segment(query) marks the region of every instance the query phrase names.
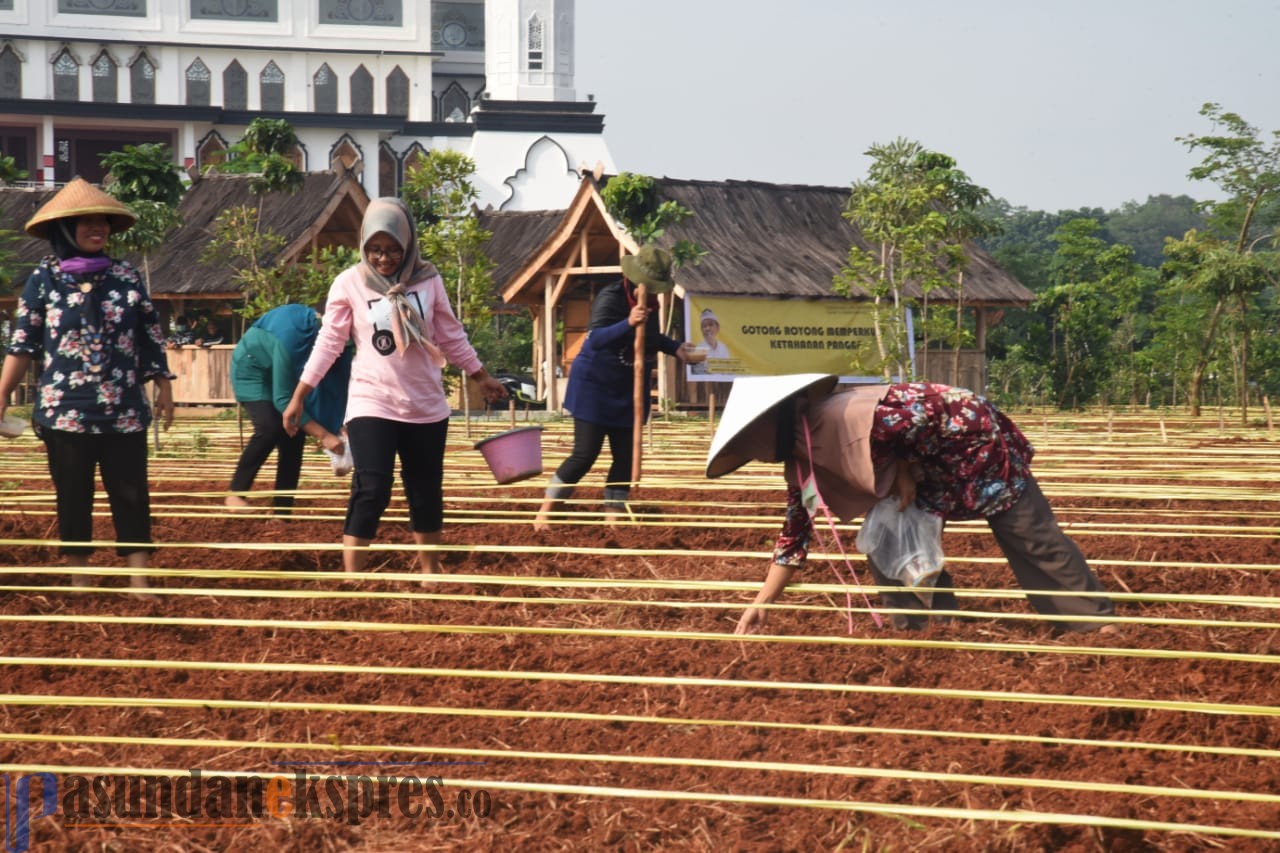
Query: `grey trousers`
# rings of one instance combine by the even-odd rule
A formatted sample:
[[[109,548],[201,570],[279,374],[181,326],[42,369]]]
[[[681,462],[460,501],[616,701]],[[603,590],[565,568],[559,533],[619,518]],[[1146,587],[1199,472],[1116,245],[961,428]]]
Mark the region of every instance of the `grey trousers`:
[[[1089,631],[1100,627],[1101,623],[1074,621],[1073,616],[1108,616],[1114,612],[1113,602],[1105,596],[1070,595],[1074,592],[1102,592],[1102,584],[1090,568],[1076,543],[1061,530],[1049,504],[1035,480],[1031,477],[1022,496],[1010,509],[986,519],[1021,588],[1030,591],[1044,591],[1052,594],[1028,594],[1028,601],[1040,614],[1065,617],[1053,622],[1056,629],[1070,631]],[[897,609],[917,609],[954,610],[957,603],[953,593],[935,593],[929,609],[912,593],[885,592],[880,595],[886,606]],[[891,614],[891,621],[895,628],[918,629],[927,625],[927,617],[921,614]],[[867,562],[878,586],[902,586],[901,582],[885,577],[872,560]],[[937,580],[938,587],[953,587],[949,574],[944,571]]]

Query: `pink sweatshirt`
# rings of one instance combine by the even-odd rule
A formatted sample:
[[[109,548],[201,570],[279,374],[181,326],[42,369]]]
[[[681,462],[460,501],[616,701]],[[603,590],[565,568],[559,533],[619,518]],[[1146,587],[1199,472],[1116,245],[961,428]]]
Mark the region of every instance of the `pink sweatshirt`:
[[[411,343],[401,357],[395,351],[390,329],[390,307],[387,300],[366,286],[356,266],[341,272],[329,290],[324,318],[316,342],[300,380],[315,387],[350,339],[356,342],[345,420],[369,416],[411,423],[437,422],[450,416],[451,409],[444,395],[440,371],[422,346]],[[469,376],[482,367],[462,325],[453,313],[439,274],[409,285],[405,296],[426,320],[427,335],[450,361]]]

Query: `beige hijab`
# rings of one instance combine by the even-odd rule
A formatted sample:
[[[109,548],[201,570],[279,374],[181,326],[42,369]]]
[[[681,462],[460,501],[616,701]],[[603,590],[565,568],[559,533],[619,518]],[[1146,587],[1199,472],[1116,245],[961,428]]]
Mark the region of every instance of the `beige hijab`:
[[[392,310],[392,331],[398,355],[403,356],[410,345],[417,343],[425,348],[434,362],[442,368],[446,362],[445,356],[429,338],[425,320],[411,306],[405,296],[405,289],[414,283],[438,274],[433,264],[421,258],[418,248],[414,222],[405,204],[397,198],[379,198],[371,201],[365,211],[361,229],[359,270],[366,286],[388,299]],[[383,276],[366,259],[364,248],[371,238],[378,233],[388,234],[405,251],[400,265],[391,277]]]
[[[802,481],[812,470],[823,498],[836,516],[846,521],[865,514],[878,500],[890,494],[897,468],[892,464],[877,469],[872,462],[870,436],[877,404],[885,392],[883,385],[861,387],[833,394],[799,407],[793,462],[799,475],[797,482]],[[808,442],[801,415],[807,420],[809,427]]]

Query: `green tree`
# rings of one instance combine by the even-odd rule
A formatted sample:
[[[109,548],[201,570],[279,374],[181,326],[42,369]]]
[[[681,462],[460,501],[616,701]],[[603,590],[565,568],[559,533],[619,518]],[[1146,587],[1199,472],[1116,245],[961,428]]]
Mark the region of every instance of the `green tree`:
[[[483,361],[491,364],[494,354],[480,348],[491,341],[487,335],[476,333],[492,326],[493,272],[495,264],[483,251],[492,234],[481,227],[475,213],[475,202],[479,195],[473,181],[476,165],[466,154],[448,149],[434,149],[408,169],[401,192],[406,204],[418,219],[420,252],[434,263],[453,299],[454,312],[466,328]],[[462,382],[463,406],[469,409],[469,388]]]
[[[1133,316],[1151,287],[1149,278],[1143,276],[1130,246],[1109,244],[1098,235],[1102,227],[1093,219],[1074,219],[1059,228],[1053,237],[1058,246],[1050,269],[1051,285],[1037,297],[1035,309],[1046,313],[1050,324],[1054,386],[1059,407],[1077,407],[1103,394],[1121,394],[1131,401],[1137,393],[1132,384],[1140,333]],[[1114,383],[1117,376],[1123,377],[1119,388]]]
[[[254,203],[224,210],[215,220],[213,237],[201,257],[202,262],[230,266],[243,294],[244,303],[235,309],[240,316],[250,320],[279,305],[290,303],[317,305],[322,302],[334,275],[357,260],[356,253],[343,249],[323,249],[294,264],[270,263],[284,245],[285,238],[268,229],[263,232],[261,216],[264,196],[271,193],[293,193],[302,187],[305,177],[292,160],[298,141],[296,133],[287,120],[254,118],[240,139],[228,149],[228,158],[216,168],[222,172],[248,175]]]
[[[1206,218],[1199,209],[1195,200],[1186,195],[1172,196],[1164,194],[1149,197],[1141,205],[1135,201],[1126,202],[1119,209],[1111,211],[1100,222],[1103,227],[1103,236],[1108,242],[1125,244],[1133,247],[1136,261],[1144,266],[1158,268],[1164,260],[1163,251],[1166,239],[1178,239],[1192,228],[1203,230]]]
[[[16,264],[16,256],[12,246],[23,236],[17,231],[12,229],[0,229],[0,284],[6,289],[20,272]],[[28,173],[18,168],[14,158],[0,153],[0,185],[10,185],[26,179]]]
[[[1262,138],[1262,133],[1236,113],[1224,111],[1217,103],[1205,103],[1199,114],[1210,120],[1216,132],[1208,135],[1189,134],[1177,139],[1191,150],[1204,152],[1204,159],[1188,173],[1192,179],[1213,181],[1226,196],[1225,200],[1205,202],[1209,234],[1188,233],[1185,239],[1172,247],[1169,276],[1185,287],[1196,289],[1208,295],[1212,303],[1191,375],[1188,393],[1192,415],[1200,414],[1202,386],[1224,317],[1239,335],[1234,371],[1243,421],[1247,422],[1250,349],[1256,318],[1252,317],[1252,304],[1265,285],[1276,283],[1276,249],[1280,234],[1280,131],[1272,131],[1269,143]]]
[[[215,167],[223,173],[252,174],[251,191],[260,196],[272,192],[294,192],[302,186],[304,176],[293,160],[298,144],[298,138],[291,124],[286,119],[268,119],[259,117],[252,120],[241,138],[228,149],[226,160]]]
[[[951,157],[935,152],[927,152],[918,158],[918,167],[924,170],[923,182],[934,187],[935,205],[945,215],[946,223],[941,246],[941,258],[950,274],[954,276],[955,310],[951,318],[940,316],[931,330],[927,308],[928,294],[926,290],[922,312],[922,322],[926,331],[924,346],[927,355],[930,334],[942,337],[952,348],[951,384],[959,384],[960,350],[972,342],[973,336],[966,326],[964,311],[964,287],[969,258],[969,246],[974,240],[997,233],[1000,228],[999,222],[984,216],[981,209],[993,198],[988,190],[972,182]]]
[[[109,251],[113,253],[133,252],[142,255],[144,280],[150,289],[149,256],[182,221],[178,206],[185,189],[181,176],[181,168],[175,163],[169,146],[158,143],[146,143],[138,145],[126,144],[121,150],[105,153],[99,162],[107,171],[105,191],[129,206],[137,217],[135,225],[126,231],[113,234],[109,242]]]
[[[915,283],[926,293],[947,283],[941,263],[950,225],[945,203],[948,186],[931,175],[932,167],[945,161],[916,142],[900,138],[891,143],[873,145],[866,153],[873,158],[867,179],[855,183],[844,214],[870,246],[866,249],[856,244],[851,246],[844,268],[833,278],[835,292],[852,297],[857,287],[871,295],[876,349],[873,361],[863,352],[854,353],[857,367],[905,377],[912,375],[906,318],[913,302],[906,294],[908,284]]]
[[[247,206],[236,206],[225,211],[215,219],[214,236],[201,255],[201,263],[229,266],[244,302],[233,310],[244,319],[255,319],[273,308],[290,303],[318,306],[323,303],[333,279],[343,270],[359,262],[358,252],[343,247],[323,248],[292,264],[276,264],[270,262],[283,246],[286,239],[271,231],[263,231],[258,227],[257,212]]]
[[[641,245],[657,241],[663,237],[669,227],[678,225],[695,215],[693,211],[672,200],[660,200],[655,179],[645,175],[628,172],[622,172],[610,179],[601,190],[601,197],[610,215]],[[697,263],[707,252],[693,241],[683,239],[672,242],[670,249],[674,265],[678,267],[687,263]]]
[[[24,180],[28,177],[28,173],[18,167],[14,157],[5,155],[0,151],[0,185],[12,185]]]
[[[100,157],[100,164],[108,171],[109,179],[106,183],[106,190],[113,196],[128,203],[138,200],[156,201],[174,207],[178,205],[185,189],[181,176],[182,169],[175,163],[169,146],[161,143],[145,143],[137,145],[127,144],[120,150],[109,152]]]

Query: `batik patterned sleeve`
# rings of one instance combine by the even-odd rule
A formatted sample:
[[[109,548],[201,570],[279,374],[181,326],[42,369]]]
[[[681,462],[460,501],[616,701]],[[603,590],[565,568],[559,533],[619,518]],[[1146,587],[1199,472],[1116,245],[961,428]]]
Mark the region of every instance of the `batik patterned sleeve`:
[[[29,277],[19,298],[11,339],[8,343],[8,352],[17,355],[39,356],[43,351],[45,315],[45,285],[49,279],[42,263]]]
[[[787,508],[782,529],[776,541],[773,557],[773,562],[778,565],[796,567],[801,567],[806,563],[808,545],[812,535],[812,523],[809,515],[802,502],[801,491],[798,486],[789,485],[787,493]]]

